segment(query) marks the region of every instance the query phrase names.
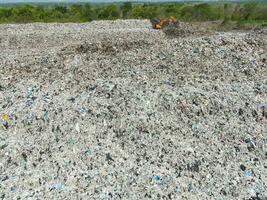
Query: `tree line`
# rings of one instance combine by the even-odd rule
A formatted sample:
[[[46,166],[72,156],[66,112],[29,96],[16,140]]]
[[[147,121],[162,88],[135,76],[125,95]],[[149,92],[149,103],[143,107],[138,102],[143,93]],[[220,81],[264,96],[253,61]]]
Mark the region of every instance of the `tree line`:
[[[104,20],[127,19],[149,19],[155,17],[162,17],[173,16],[180,20],[187,21],[212,21],[216,20],[235,21],[241,22],[246,21],[258,23],[259,21],[266,26],[267,20],[267,4],[246,3],[244,4],[233,4],[229,3],[223,4],[210,4],[206,3],[192,4],[165,3],[159,4],[133,4],[128,2],[121,4],[95,5],[87,4],[59,5],[42,6],[40,5],[21,5],[10,7],[0,7],[0,23],[19,23],[42,22],[88,22],[94,20]]]

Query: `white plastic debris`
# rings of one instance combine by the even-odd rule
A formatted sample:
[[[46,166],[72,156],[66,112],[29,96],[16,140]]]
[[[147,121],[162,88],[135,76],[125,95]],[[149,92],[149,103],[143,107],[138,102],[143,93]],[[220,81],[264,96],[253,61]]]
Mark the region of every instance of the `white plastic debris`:
[[[78,132],[76,133],[80,133],[80,130],[79,123],[76,123],[75,128],[75,130]]]

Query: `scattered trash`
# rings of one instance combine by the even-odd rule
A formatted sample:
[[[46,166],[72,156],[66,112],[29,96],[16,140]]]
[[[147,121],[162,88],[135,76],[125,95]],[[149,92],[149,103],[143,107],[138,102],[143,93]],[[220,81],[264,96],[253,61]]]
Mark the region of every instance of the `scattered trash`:
[[[253,177],[251,172],[249,171],[245,171],[245,176],[247,179],[247,181],[248,185],[252,185],[253,181]]]
[[[9,145],[7,144],[2,144],[4,145],[0,145],[0,150],[4,149],[5,148]]]
[[[35,87],[28,88],[27,97],[26,106],[28,107],[32,106],[34,102],[37,98],[35,95],[35,92],[39,91],[38,90],[37,86],[33,86]]]
[[[44,101],[47,103],[51,102],[51,98],[46,94],[44,97]]]
[[[43,118],[44,122],[48,122],[49,118],[48,113],[48,111],[44,111]]]
[[[188,192],[192,192],[193,190],[193,188],[192,183],[189,183],[188,186]]]
[[[246,177],[246,181],[248,188],[248,190],[250,194],[252,199],[265,199],[263,198],[262,197],[262,189],[263,187],[260,180],[254,177],[252,172],[248,170],[247,169],[244,173],[245,179]]]
[[[247,148],[250,152],[251,151],[256,148],[256,145],[253,141],[251,137],[250,138],[246,138],[245,140],[245,144],[246,142],[248,144]]]
[[[249,191],[252,197],[256,197],[257,193],[256,195],[256,192],[253,187],[254,185],[254,180],[251,172],[250,171],[246,171],[245,174],[247,184],[249,187]]]
[[[1,118],[2,118],[3,123],[3,127],[6,129],[10,128],[9,127],[10,122],[10,118],[8,114],[3,114]]]
[[[75,102],[75,98],[73,97],[72,97],[67,100],[70,101],[73,103]]]
[[[240,168],[243,172],[244,171],[246,170],[246,167],[242,164],[241,163]]]
[[[64,184],[60,183],[62,182],[58,182],[54,184],[53,187],[54,189],[58,191],[62,191],[64,188]]]
[[[194,172],[199,172],[200,171],[201,161],[197,160],[189,164],[187,164],[187,170]]]
[[[192,126],[192,130],[196,130],[200,128],[200,125],[198,124],[192,124],[191,128]]]
[[[156,175],[152,177],[152,180],[158,181],[161,180],[161,177],[157,175]]]
[[[76,133],[80,133],[80,130],[79,123],[76,123],[75,128],[75,130],[78,132]]]
[[[6,122],[9,122],[10,118],[9,120],[9,115],[5,114],[2,115],[2,120]]]
[[[106,160],[109,161],[114,161],[114,159],[112,158],[110,153],[107,153],[106,156]]]
[[[18,189],[14,186],[12,186],[11,189],[12,192],[16,192],[17,190]]]
[[[49,87],[50,82],[48,81],[50,80],[46,80],[42,86],[42,89],[46,91]]]
[[[29,126],[32,122],[32,116],[27,114],[28,115],[25,115],[22,121],[23,125],[25,126],[23,127]]]
[[[118,20],[113,23],[102,21],[83,24],[54,24],[1,25],[1,37],[3,41],[8,40],[11,35],[19,39],[17,45],[10,46],[0,42],[0,79],[11,76],[17,77],[12,84],[8,78],[1,82],[2,88],[0,95],[0,153],[1,161],[5,166],[1,172],[0,179],[6,176],[16,176],[15,180],[6,181],[0,192],[18,199],[28,199],[20,194],[21,188],[35,195],[43,195],[42,190],[51,189],[46,195],[51,199],[68,199],[68,194],[75,195],[76,185],[86,200],[88,188],[95,184],[89,198],[98,200],[101,192],[106,192],[106,199],[115,199],[114,194],[119,193],[117,199],[131,197],[135,199],[149,198],[154,199],[204,198],[245,199],[266,194],[264,174],[266,169],[263,165],[267,155],[265,146],[266,140],[264,136],[266,106],[266,79],[264,75],[265,64],[262,59],[265,41],[255,34],[247,32],[217,32],[212,35],[195,37],[195,31],[189,24],[180,22],[177,26],[167,25],[160,31],[152,30],[149,20]],[[190,37],[178,38],[169,38],[164,32],[180,35],[191,33]],[[18,189],[14,194],[10,190],[13,183]],[[76,51],[76,46],[84,46],[81,52]],[[113,180],[121,184],[110,184]],[[32,177],[36,177],[37,183],[33,182]],[[52,85],[48,80],[56,80]],[[87,172],[80,176],[80,171]],[[66,191],[59,194],[55,191]],[[55,180],[59,175],[61,180]],[[235,185],[228,187],[231,182]],[[26,152],[27,157],[21,153]],[[249,152],[246,147],[253,151]],[[223,188],[225,192],[220,193]]]
[[[86,155],[92,155],[92,151],[89,149],[88,148],[85,152]]]
[[[72,138],[71,137],[68,141],[69,144],[74,145],[76,142],[76,140]]]
[[[78,109],[78,112],[81,113],[85,113],[86,111],[86,109],[82,108]]]

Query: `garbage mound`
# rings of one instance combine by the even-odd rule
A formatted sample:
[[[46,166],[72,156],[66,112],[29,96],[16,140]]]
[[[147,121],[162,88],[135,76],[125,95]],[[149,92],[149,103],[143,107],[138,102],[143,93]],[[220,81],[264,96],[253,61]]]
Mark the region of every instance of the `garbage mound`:
[[[144,48],[152,45],[151,44],[145,40],[141,40],[139,39],[135,41],[129,41],[115,39],[113,40],[108,39],[102,39],[98,41],[89,42],[86,42],[72,46],[68,46],[62,49],[63,52],[69,51],[67,52],[72,53],[98,53],[102,54],[113,55],[119,52],[129,51],[129,50],[133,49],[137,49]]]
[[[163,28],[164,33],[169,36],[178,37],[185,37],[190,36],[194,34],[196,34],[196,32],[200,33],[200,31],[198,31],[189,23],[182,22],[178,21],[177,23],[172,24],[172,23],[165,26]]]
[[[120,20],[116,21],[100,21],[82,24],[24,24],[0,25],[0,195],[0,199],[188,199],[267,199],[267,150],[266,146],[267,100],[267,37],[265,29],[239,32],[213,32],[212,34],[196,35],[188,24],[179,22],[177,34],[191,37],[170,37],[162,31],[154,30],[148,20]]]
[[[167,17],[162,19],[156,18],[152,18],[150,21],[154,29],[162,29],[165,34],[170,37],[187,37],[193,35],[198,35],[206,33],[207,35],[207,33],[211,34],[211,32],[199,27],[193,26],[192,24],[180,21],[179,21],[175,18],[171,16],[172,17]]]

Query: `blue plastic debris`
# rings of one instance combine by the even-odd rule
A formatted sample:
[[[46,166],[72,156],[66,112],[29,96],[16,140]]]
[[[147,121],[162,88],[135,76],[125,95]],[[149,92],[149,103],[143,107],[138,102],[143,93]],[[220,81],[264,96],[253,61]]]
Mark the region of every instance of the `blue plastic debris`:
[[[195,130],[199,129],[199,125],[197,124],[192,124],[191,128],[194,130]]]
[[[252,177],[252,173],[250,171],[246,171],[245,174],[246,177]]]
[[[45,111],[43,115],[43,119],[44,121],[48,121],[48,111]]]
[[[71,138],[71,139],[68,140],[68,142],[69,144],[73,145],[77,142],[75,140]]]
[[[26,106],[28,107],[32,106],[34,102],[34,101],[38,98],[34,96],[34,94],[38,89],[35,87],[31,87],[33,88],[28,88],[27,97]]]
[[[157,181],[161,180],[161,177],[157,175],[156,175],[152,177],[152,180],[156,180]]]
[[[60,182],[58,182],[54,184],[53,188],[58,191],[62,191],[64,189],[64,185]]]
[[[245,173],[246,181],[249,186],[254,187],[255,185],[255,181],[253,175],[251,171],[246,171]]]
[[[82,108],[80,108],[78,109],[79,113],[85,113],[86,111],[86,109]]]
[[[188,188],[188,192],[192,192],[193,190],[193,188],[192,183],[189,183]]]

